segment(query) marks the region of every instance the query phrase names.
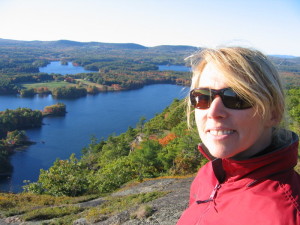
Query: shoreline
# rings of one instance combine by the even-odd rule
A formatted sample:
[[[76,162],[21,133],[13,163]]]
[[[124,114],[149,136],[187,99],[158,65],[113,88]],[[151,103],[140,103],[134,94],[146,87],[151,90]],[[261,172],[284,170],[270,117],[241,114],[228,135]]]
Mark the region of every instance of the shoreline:
[[[17,96],[23,98],[32,98],[36,96],[47,96],[51,95],[53,98],[58,100],[61,99],[76,99],[80,98],[85,97],[88,95],[92,95],[90,96],[96,95],[102,93],[120,92],[124,92],[129,91],[141,89],[147,86],[164,84],[169,85],[175,85],[185,87],[190,87],[188,86],[183,84],[179,84],[171,82],[163,82],[161,83],[151,83],[140,86],[135,88],[131,88],[115,90],[111,89],[112,90],[99,90],[98,92],[94,93],[88,93],[87,91],[87,94],[83,96],[71,97],[60,97],[58,98],[53,95],[52,92],[42,93],[34,93],[34,95],[30,96],[21,96],[20,93],[16,93],[4,94],[0,93],[0,96]]]

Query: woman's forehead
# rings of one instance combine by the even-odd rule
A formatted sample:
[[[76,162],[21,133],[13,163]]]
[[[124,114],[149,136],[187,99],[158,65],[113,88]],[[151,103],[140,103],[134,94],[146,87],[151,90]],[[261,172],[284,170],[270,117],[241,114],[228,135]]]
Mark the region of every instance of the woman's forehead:
[[[225,76],[223,71],[218,68],[217,66],[212,63],[207,63],[204,68],[200,74],[199,86],[202,87],[217,89],[221,89],[227,87],[228,87]]]

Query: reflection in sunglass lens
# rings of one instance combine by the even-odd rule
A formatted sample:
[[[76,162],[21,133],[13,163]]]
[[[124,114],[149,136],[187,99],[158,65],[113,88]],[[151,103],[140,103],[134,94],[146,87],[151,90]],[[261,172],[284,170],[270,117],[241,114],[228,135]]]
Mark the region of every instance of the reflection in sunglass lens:
[[[235,109],[239,109],[240,107],[240,103],[241,99],[239,98],[235,92],[230,89],[228,89],[223,92],[223,96],[221,96],[223,103],[227,108]]]
[[[211,94],[209,89],[196,89],[191,92],[191,101],[192,105],[196,108],[203,109],[209,108],[211,100]]]
[[[214,100],[215,96],[219,95],[220,96],[225,107],[232,109],[246,109],[252,107],[250,103],[243,99],[238,96],[231,88],[227,88],[219,90],[210,89],[204,88],[199,88],[195,89],[190,92],[190,96],[191,104],[196,108],[201,109],[205,109],[209,108],[212,101]]]
[[[224,105],[228,108],[235,109],[244,109],[251,108],[252,106],[248,101],[240,97],[231,89],[226,89],[228,90],[224,90],[223,95],[224,100],[223,101]]]

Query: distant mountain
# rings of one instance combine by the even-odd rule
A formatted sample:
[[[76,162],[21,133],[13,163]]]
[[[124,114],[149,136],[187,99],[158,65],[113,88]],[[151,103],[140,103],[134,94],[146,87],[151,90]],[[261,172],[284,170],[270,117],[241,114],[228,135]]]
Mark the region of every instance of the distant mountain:
[[[131,50],[138,49],[149,49],[146,47],[138,44],[130,43],[112,43],[92,42],[80,42],[67,40],[49,41],[22,41],[6,39],[1,39],[0,37],[0,45],[8,45],[38,47],[56,47],[60,48],[65,47],[96,47],[108,49],[133,49]]]
[[[297,56],[285,55],[270,55],[271,57],[284,58],[288,58],[286,59],[291,58],[297,58]]]
[[[47,42],[48,44],[61,46],[62,47],[72,46],[73,48],[73,46],[77,47],[78,46],[82,46],[86,45],[86,43],[74,41],[66,40],[60,40],[56,41],[53,41]]]
[[[10,45],[19,44],[23,42],[24,41],[12,40],[8,39],[4,39],[0,38],[0,45]]]
[[[115,43],[93,42],[81,42],[68,40],[46,41],[37,41],[39,40],[31,41],[24,41],[8,39],[4,39],[0,38],[0,46],[7,45],[5,46],[27,47],[60,48],[79,48],[92,47],[100,49],[109,50],[147,50],[159,52],[191,52],[200,51],[202,48],[186,45],[162,45],[151,47],[147,47],[139,44],[131,43]],[[291,59],[300,58],[300,57],[289,55],[280,55],[274,54],[276,55],[268,55],[272,58],[276,58],[285,59]]]
[[[65,40],[60,40],[56,41],[52,41],[51,44],[55,46],[64,47],[97,47],[109,49],[132,49],[130,50],[139,49],[147,49],[147,47],[138,44],[130,43],[111,43],[93,42],[80,42]]]
[[[198,48],[193,46],[181,45],[161,45],[159,46],[151,47],[151,49],[161,51],[196,51],[201,49]]]
[[[163,45],[152,47],[148,47],[141,45],[133,43],[114,43],[92,42],[80,42],[68,40],[46,41],[24,41],[5,39],[1,39],[0,37],[0,45],[18,46],[35,47],[50,47],[54,48],[85,47],[94,47],[112,50],[113,49],[117,49],[142,50],[146,50],[146,49],[158,51],[196,51],[200,49],[198,48],[193,46],[181,45]]]
[[[113,49],[129,49],[133,50],[144,49],[149,49],[146,47],[138,44],[132,43],[109,43],[93,42],[89,42],[91,43],[86,43],[91,46],[96,46],[108,48]]]

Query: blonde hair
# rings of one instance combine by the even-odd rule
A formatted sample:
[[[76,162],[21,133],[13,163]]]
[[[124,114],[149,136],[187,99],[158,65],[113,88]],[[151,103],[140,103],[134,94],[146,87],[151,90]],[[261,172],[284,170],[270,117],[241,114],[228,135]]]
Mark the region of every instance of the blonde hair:
[[[247,48],[237,47],[225,47],[227,48],[213,49],[205,49],[189,57],[192,64],[193,76],[192,78],[191,89],[197,88],[199,85],[201,74],[205,66],[209,63],[214,64],[223,73],[226,83],[243,98],[252,103],[256,110],[256,113],[260,113],[264,117],[270,113],[275,117],[279,124],[283,119],[285,111],[285,99],[282,84],[277,70],[270,60],[263,54],[259,51]],[[187,114],[189,128],[190,126],[190,121],[191,107],[189,99],[188,101],[188,110]]]

